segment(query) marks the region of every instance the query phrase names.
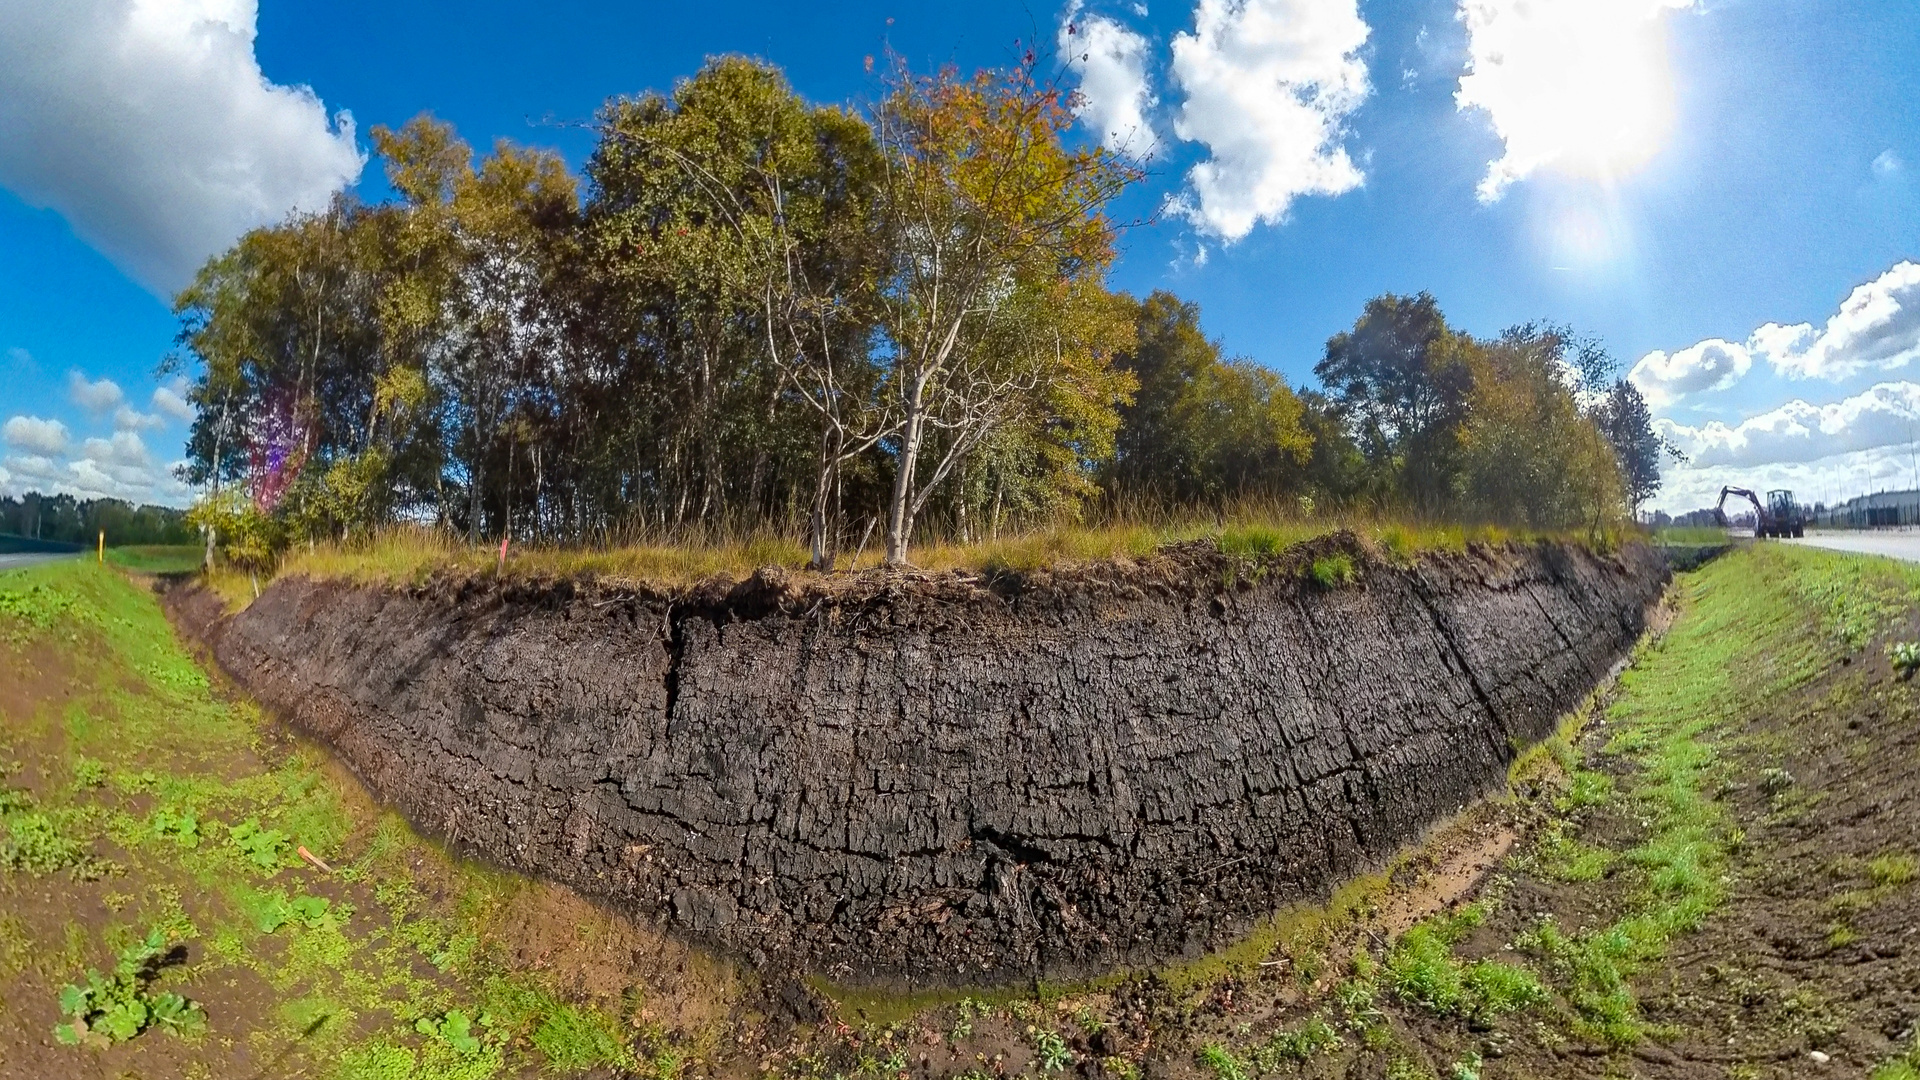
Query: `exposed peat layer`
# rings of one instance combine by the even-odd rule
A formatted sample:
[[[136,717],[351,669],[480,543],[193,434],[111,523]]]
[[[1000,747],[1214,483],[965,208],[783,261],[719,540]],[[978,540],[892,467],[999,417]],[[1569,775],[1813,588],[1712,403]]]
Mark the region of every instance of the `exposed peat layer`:
[[[252,694],[334,749],[377,795],[458,846],[514,869],[558,880],[764,966],[806,970],[841,982],[928,986],[1071,978],[1198,955],[1242,937],[1264,916],[1383,862],[1461,806],[1503,784],[1515,754],[1548,735],[1638,640],[1670,573],[1658,550],[1634,543],[1604,555],[1561,543],[1515,544],[1394,559],[1339,533],[1263,558],[1236,558],[1205,542],[1176,546],[1149,558],[998,577],[894,572],[799,580],[777,570],[676,591],[581,580],[537,582],[439,578],[411,587],[283,577],[237,615],[204,590],[175,590],[173,613]]]

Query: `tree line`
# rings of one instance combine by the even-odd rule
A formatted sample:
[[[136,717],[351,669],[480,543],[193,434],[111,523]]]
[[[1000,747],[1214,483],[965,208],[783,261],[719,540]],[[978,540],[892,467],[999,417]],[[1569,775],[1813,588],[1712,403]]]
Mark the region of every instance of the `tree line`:
[[[197,538],[181,510],[153,505],[136,505],[116,498],[79,499],[69,494],[46,495],[30,491],[19,497],[0,497],[0,534],[61,543],[92,544],[103,530],[109,543],[117,545],[166,544],[190,544]]]
[[[1659,480],[1644,404],[1598,349],[1555,326],[1525,326],[1484,342],[1450,328],[1432,297],[1380,297],[1326,347],[1317,391],[1297,390],[1259,364],[1227,357],[1201,331],[1197,306],[1161,291],[1141,300],[1110,290],[1115,200],[1142,176],[1130,161],[1069,139],[1075,99],[1040,77],[1032,54],[1009,69],[920,75],[894,63],[868,109],[808,104],[773,66],[740,57],[717,58],[671,91],[609,101],[595,121],[596,146],[578,176],[555,154],[502,142],[480,156],[431,116],[372,133],[394,199],[371,204],[351,196],[251,233],[206,265],[177,300],[181,347],[167,366],[196,373],[186,479],[209,492],[197,516],[256,561],[292,538],[349,535],[394,521],[430,522],[479,539],[574,543],[638,534],[669,538],[768,528],[805,536],[817,567],[872,538],[898,564],[926,531],[964,540],[1129,505],[1212,507],[1251,497],[1570,528],[1621,516]]]

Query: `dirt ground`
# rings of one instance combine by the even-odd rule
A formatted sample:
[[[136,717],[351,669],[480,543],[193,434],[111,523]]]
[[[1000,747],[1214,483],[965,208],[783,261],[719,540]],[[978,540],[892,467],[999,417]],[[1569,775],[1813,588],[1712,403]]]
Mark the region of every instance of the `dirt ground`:
[[[1747,1079],[1822,1075],[1914,1080],[1920,999],[1920,700],[1888,648],[1920,637],[1920,569],[1771,545],[1736,552],[1680,579],[1666,613],[1671,625],[1561,736],[1516,762],[1510,795],[1470,807],[1417,851],[1312,908],[1281,912],[1244,944],[1186,965],[1073,987],[1029,986],[908,1000],[793,980],[764,981],[569,894],[454,859],[365,798],[352,778],[202,675],[167,631],[145,585],[75,564],[0,576],[0,612],[25,611],[29,581],[63,592],[51,615],[0,614],[0,790],[10,791],[0,862],[21,847],[21,815],[43,813],[85,854],[54,872],[0,868],[0,1076],[442,1078],[512,1075],[879,1077],[1349,1077],[1387,1080],[1594,1077]],[[60,989],[156,925],[178,943],[147,984],[200,1002],[206,1026],[177,1038],[153,1029],[100,1050],[59,1044]],[[333,868],[329,874],[287,850],[260,867],[234,848],[233,826],[253,816],[287,834]],[[325,898],[342,920],[261,930],[262,896]],[[195,810],[205,838],[189,849],[166,831],[158,811]],[[488,1019],[472,1045],[447,1034],[454,1014]]]

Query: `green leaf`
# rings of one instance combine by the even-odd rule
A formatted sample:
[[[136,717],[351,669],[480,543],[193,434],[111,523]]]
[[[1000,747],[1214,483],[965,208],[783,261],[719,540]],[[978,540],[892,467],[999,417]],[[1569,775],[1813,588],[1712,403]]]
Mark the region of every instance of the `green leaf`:
[[[54,1035],[57,1041],[63,1045],[74,1046],[80,1043],[82,1036],[82,1031],[79,1026],[79,1022],[58,1024],[54,1029]]]
[[[61,989],[59,997],[61,1013],[65,1015],[79,1016],[84,1013],[89,995],[87,991],[73,984],[67,984]]]

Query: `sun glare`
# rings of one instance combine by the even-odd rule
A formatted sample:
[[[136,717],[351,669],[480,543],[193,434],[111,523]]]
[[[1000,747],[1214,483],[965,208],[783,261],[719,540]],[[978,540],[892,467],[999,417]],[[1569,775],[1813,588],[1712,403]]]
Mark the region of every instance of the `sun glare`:
[[[1490,168],[1479,189],[1483,200],[1496,200],[1509,184],[1545,167],[1593,177],[1615,178],[1642,165],[1661,149],[1673,125],[1675,93],[1665,14],[1692,4],[1688,0],[1465,0],[1461,12],[1470,34],[1470,71],[1459,81],[1458,107],[1485,109],[1507,150]]]

